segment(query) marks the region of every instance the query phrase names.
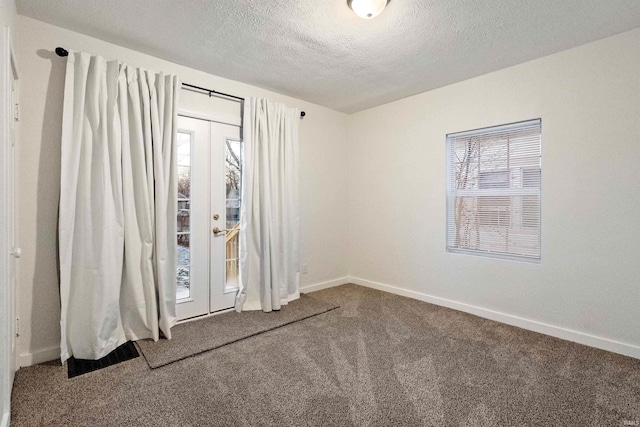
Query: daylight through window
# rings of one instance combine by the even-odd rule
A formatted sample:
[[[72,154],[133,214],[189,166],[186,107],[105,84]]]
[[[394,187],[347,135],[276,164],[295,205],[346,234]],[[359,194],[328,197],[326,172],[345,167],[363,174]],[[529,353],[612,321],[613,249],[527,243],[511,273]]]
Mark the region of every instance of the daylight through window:
[[[493,256],[534,260],[540,260],[541,238],[541,119],[447,135],[447,249],[451,252],[462,252]]]

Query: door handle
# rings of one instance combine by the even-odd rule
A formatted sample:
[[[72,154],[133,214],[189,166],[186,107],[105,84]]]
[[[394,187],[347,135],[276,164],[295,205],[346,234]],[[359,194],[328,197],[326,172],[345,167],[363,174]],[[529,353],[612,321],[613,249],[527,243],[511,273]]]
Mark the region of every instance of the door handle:
[[[212,231],[214,235],[217,235],[221,233],[224,233],[228,231],[227,229],[219,229],[218,227],[214,227]]]

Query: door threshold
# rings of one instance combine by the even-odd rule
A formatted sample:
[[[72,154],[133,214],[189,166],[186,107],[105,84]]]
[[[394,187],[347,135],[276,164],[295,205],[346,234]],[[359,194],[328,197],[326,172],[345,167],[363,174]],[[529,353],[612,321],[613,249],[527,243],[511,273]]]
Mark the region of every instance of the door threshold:
[[[217,315],[227,313],[235,310],[234,309],[233,307],[231,308],[225,309],[210,313],[193,317],[188,318],[177,321],[176,324],[188,323],[189,322],[202,319],[208,318]]]

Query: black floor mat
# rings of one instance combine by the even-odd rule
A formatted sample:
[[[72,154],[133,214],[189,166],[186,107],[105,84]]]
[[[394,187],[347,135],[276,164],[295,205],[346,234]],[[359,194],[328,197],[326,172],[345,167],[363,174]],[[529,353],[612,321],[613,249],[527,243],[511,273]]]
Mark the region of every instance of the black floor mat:
[[[139,357],[139,354],[133,342],[127,342],[117,348],[106,356],[98,360],[92,360],[76,359],[72,357],[67,360],[68,372],[68,378],[72,378],[78,376],[132,359]]]

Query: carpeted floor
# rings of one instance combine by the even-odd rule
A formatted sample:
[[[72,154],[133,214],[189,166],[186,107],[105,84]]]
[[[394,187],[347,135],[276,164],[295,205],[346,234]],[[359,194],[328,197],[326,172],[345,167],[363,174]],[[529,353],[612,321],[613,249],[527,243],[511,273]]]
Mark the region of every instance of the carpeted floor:
[[[564,426],[619,426],[640,421],[640,361],[560,340],[425,303],[348,284],[311,294],[315,297],[341,306],[335,310],[151,371],[142,357],[68,380],[65,368],[53,363],[24,368],[17,372],[12,402],[13,425],[168,426],[365,426],[495,426],[535,425]]]

